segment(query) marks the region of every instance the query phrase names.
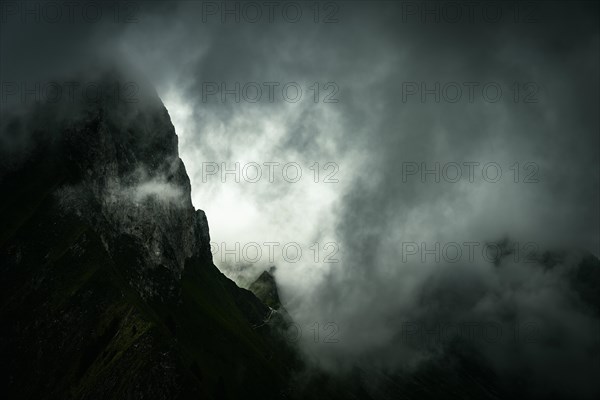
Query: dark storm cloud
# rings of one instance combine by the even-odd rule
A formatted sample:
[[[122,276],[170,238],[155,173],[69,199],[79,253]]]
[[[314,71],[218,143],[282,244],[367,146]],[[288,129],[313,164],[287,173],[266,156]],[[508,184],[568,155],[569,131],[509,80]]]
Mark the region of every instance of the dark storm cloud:
[[[591,3],[526,3],[516,22],[513,3],[503,5],[503,19],[494,23],[475,10],[473,22],[463,17],[459,23],[439,22],[409,13],[422,2],[340,2],[336,23],[314,23],[308,3],[302,3],[304,18],[292,24],[277,14],[274,22],[221,22],[220,15],[206,15],[205,2],[140,2],[135,23],[116,23],[111,19],[94,24],[2,24],[2,79],[25,80],[47,79],[76,65],[84,56],[98,52],[139,68],[153,82],[168,108],[180,138],[180,150],[192,182],[195,206],[206,209],[213,237],[228,242],[268,239],[309,243],[332,236],[340,246],[339,265],[279,265],[278,278],[291,314],[302,327],[334,320],[339,328],[339,343],[314,343],[308,334],[301,340],[308,355],[331,369],[360,362],[388,369],[409,369],[446,351],[446,345],[424,346],[405,341],[407,332],[420,339],[419,328],[494,321],[502,325],[505,339],[517,323],[536,323],[544,338],[528,344],[466,340],[502,375],[531,370],[533,390],[565,391],[587,396],[594,392],[592,376],[598,372],[585,348],[599,349],[592,327],[599,319],[566,282],[578,259],[567,259],[550,272],[537,263],[503,260],[498,267],[484,258],[448,265],[412,258],[402,263],[403,244],[497,241],[505,237],[522,244],[534,242],[543,250],[558,245],[585,249],[598,255],[599,232],[598,47],[598,6]],[[281,183],[232,185],[202,181],[203,161],[299,161],[303,166],[330,161],[339,164],[341,184],[327,187]],[[247,102],[220,101],[220,93],[203,98],[208,84],[224,84],[230,89],[237,83],[298,83],[304,91],[299,103],[286,102],[279,93],[274,101]],[[472,184],[464,174],[458,183],[421,181],[419,173],[403,177],[408,164],[433,168],[436,164],[480,162]],[[312,102],[309,86],[333,82],[340,88],[336,103]],[[494,184],[481,178],[481,165],[497,162],[504,175]],[[536,167],[536,183],[523,183],[528,161]],[[421,99],[421,84],[430,89],[439,83],[440,90]],[[229,210],[222,204],[228,193],[236,199]],[[519,162],[519,182],[514,183],[513,163]],[[493,98],[496,86],[503,90],[498,102]],[[223,217],[242,209],[230,223]],[[453,102],[456,85],[463,93]],[[542,384],[545,376],[562,377]],[[474,87],[472,102],[467,88]],[[515,83],[520,95],[515,102]]]

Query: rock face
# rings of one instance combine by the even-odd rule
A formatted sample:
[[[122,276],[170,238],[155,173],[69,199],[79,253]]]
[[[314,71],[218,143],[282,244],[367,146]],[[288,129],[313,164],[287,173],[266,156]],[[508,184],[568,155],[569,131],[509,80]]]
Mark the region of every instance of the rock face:
[[[279,296],[275,279],[273,275],[276,267],[271,267],[270,271],[263,271],[255,281],[250,285],[249,290],[253,292],[264,304],[276,310],[282,307]]]
[[[177,137],[167,111],[156,94],[145,86],[134,102],[105,98],[83,104],[78,116],[69,116],[68,124],[63,124],[56,143],[72,178],[54,193],[64,213],[75,212],[91,224],[96,225],[108,252],[118,251],[124,242],[131,242],[143,249],[129,280],[143,298],[172,296],[177,282],[181,277],[186,259],[196,255],[209,256],[209,234],[205,215],[201,210],[195,211],[191,203],[190,182],[178,153]],[[156,287],[156,274],[170,284],[168,293],[161,287]],[[109,74],[100,81],[106,86],[118,79],[116,74]],[[109,93],[109,88],[101,87],[100,92]]]
[[[145,85],[140,85],[134,102],[108,96],[65,104],[42,104],[28,114],[2,120],[2,140],[21,139],[20,152],[2,151],[0,215],[2,224],[0,232],[0,356],[3,360],[0,372],[0,392],[3,398],[160,399],[189,398],[280,398],[288,389],[289,376],[297,362],[293,351],[265,321],[271,310],[249,291],[241,289],[217,270],[211,259],[207,218],[203,211],[192,208],[189,179],[177,151],[177,136],[168,114],[154,90]],[[101,73],[96,80],[105,89],[124,78],[116,72]]]

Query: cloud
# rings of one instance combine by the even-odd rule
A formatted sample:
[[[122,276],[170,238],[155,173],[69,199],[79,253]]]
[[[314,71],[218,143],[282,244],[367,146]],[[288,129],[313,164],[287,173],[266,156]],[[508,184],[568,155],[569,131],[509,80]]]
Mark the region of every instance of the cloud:
[[[213,241],[230,249],[256,243],[279,242],[273,262],[265,256],[252,263],[214,256],[216,265],[241,283],[275,263],[283,302],[304,331],[301,341],[307,356],[332,369],[362,363],[388,368],[412,368],[446,350],[446,345],[432,348],[402,343],[407,321],[422,329],[440,323],[499,322],[507,333],[518,320],[542,325],[546,339],[532,344],[473,343],[499,372],[531,371],[535,388],[543,388],[542,377],[561,376],[546,385],[553,390],[578,390],[582,396],[591,393],[587,348],[596,348],[588,326],[597,320],[565,282],[577,260],[567,260],[549,272],[538,263],[502,261],[501,268],[478,254],[477,260],[449,265],[416,259],[401,262],[405,243],[443,244],[511,240],[519,244],[535,243],[541,251],[560,245],[600,253],[598,104],[598,36],[597,5],[559,2],[533,8],[534,21],[514,20],[513,10],[507,5],[500,22],[487,21],[476,7],[473,22],[424,21],[399,4],[339,3],[338,23],[315,23],[307,8],[299,22],[221,23],[218,15],[203,22],[203,2],[141,2],[139,23],[71,26],[64,30],[44,26],[3,28],[26,31],[20,42],[3,50],[2,71],[22,79],[41,79],[8,56],[30,47],[26,65],[48,59],[60,73],[84,52],[98,49],[139,68],[157,88],[178,133],[180,153],[191,180],[193,205],[206,211]],[[234,88],[239,85],[278,82],[273,103],[264,95],[256,104],[230,95],[222,103],[220,93],[206,97],[207,84]],[[277,168],[275,182],[268,182],[264,162],[299,163],[303,179],[290,184]],[[315,343],[309,332],[313,324],[337,323],[339,343]],[[133,190],[134,197],[159,194],[168,200],[177,196],[165,182],[153,181]],[[303,97],[296,103],[286,101],[279,89],[292,81],[303,89]],[[243,168],[251,162],[263,166],[263,179],[256,183],[244,179]],[[287,243],[299,243],[304,257],[288,263],[280,249]],[[327,83],[336,83],[338,103],[323,103]],[[323,183],[328,161],[337,164],[337,183]],[[490,162],[500,167],[503,176],[494,184],[484,170]],[[329,241],[337,244],[336,263],[324,262]],[[223,162],[229,170],[239,163],[238,183],[235,173],[223,176]],[[220,171],[206,177],[207,163],[217,163]],[[471,183],[464,163],[477,163]],[[461,179],[452,183],[455,163],[462,167]],[[319,102],[313,101],[315,81],[320,85]],[[314,180],[314,162],[319,162],[319,183]],[[68,42],[53,41],[68,31]],[[497,87],[503,91],[497,102],[493,95]],[[423,180],[421,170],[434,170]],[[320,252],[315,263],[315,243]],[[416,164],[418,172],[407,175]]]

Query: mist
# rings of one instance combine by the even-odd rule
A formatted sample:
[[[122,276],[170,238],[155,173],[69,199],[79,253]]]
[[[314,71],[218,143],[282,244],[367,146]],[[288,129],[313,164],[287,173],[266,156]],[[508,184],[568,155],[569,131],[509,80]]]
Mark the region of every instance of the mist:
[[[586,252],[600,255],[598,78],[599,56],[598,5],[584,2],[503,4],[491,2],[494,18],[477,6],[472,13],[451,19],[449,2],[423,14],[424,2],[350,2],[318,3],[318,16],[307,2],[294,3],[303,13],[296,19],[275,11],[271,20],[266,6],[256,2],[263,15],[256,23],[239,2],[223,15],[221,2],[136,2],[135,22],[117,23],[109,17],[95,24],[80,22],[51,25],[51,34],[36,34],[49,27],[41,23],[21,35],[22,21],[14,19],[2,27],[2,82],[43,82],[77,68],[80,58],[98,57],[139,70],[154,87],[167,108],[179,139],[179,152],[191,181],[193,206],[205,211],[209,221],[214,264],[243,288],[273,265],[283,304],[299,327],[297,339],[307,359],[326,370],[343,373],[358,365],[387,370],[413,370],[427,361],[441,358],[456,343],[475,348],[505,379],[524,370],[532,374],[532,393],[596,395],[593,383],[600,364],[588,364],[598,356],[598,311],[583,301],[567,282]],[[133,190],[141,198],[158,193],[168,200],[179,196],[159,180]],[[560,259],[548,270],[541,255],[557,249],[577,249],[575,255]],[[4,111],[20,99],[16,93],[3,102]],[[43,74],[22,67],[48,63]],[[9,33],[17,38],[7,46]],[[562,379],[545,381],[550,374]]]

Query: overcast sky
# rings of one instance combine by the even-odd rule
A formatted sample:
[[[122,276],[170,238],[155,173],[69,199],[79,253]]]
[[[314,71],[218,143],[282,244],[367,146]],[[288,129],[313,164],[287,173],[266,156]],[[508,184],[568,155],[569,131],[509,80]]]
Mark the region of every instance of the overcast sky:
[[[135,1],[116,9],[105,5],[102,17],[91,23],[91,10],[75,9],[72,22],[64,11],[60,23],[50,23],[51,9],[39,23],[21,9],[3,6],[2,47],[2,82],[35,82],[65,75],[87,54],[110,54],[140,70],[153,83],[168,110],[180,141],[180,153],[191,180],[193,205],[206,211],[215,248],[214,263],[243,287],[262,270],[274,264],[283,301],[303,332],[300,340],[308,354],[331,369],[362,360],[388,367],[407,367],[430,355],[397,341],[405,322],[455,324],[467,321],[506,321],[505,315],[542,324],[547,335],[560,335],[563,344],[550,349],[541,344],[505,353],[507,342],[483,349],[501,371],[517,364],[545,372],[566,369],[558,386],[586,388],[581,364],[596,316],[569,301],[569,289],[562,283],[568,266],[548,274],[525,260],[534,248],[575,247],[599,254],[599,59],[598,5],[569,2],[470,5],[450,2],[378,2],[284,3],[272,8],[265,3],[230,3],[225,14],[222,2],[179,2]],[[506,237],[521,246],[521,258],[504,260],[500,269],[490,259],[485,242],[499,242]],[[231,171],[239,162],[239,183],[234,174],[222,175],[223,164]],[[315,344],[312,328],[316,321],[321,335]],[[223,242],[230,253],[224,258]]]

